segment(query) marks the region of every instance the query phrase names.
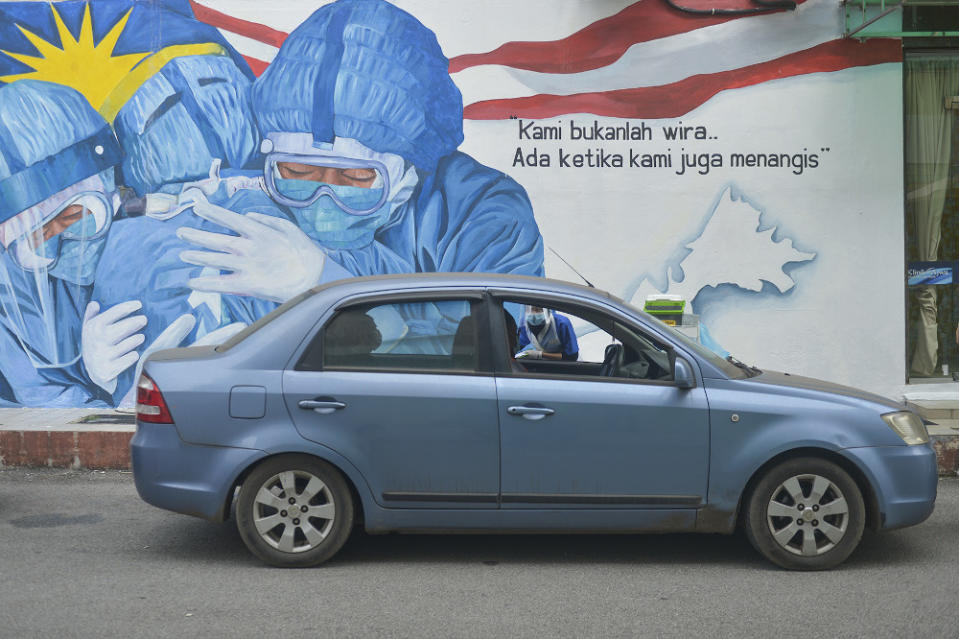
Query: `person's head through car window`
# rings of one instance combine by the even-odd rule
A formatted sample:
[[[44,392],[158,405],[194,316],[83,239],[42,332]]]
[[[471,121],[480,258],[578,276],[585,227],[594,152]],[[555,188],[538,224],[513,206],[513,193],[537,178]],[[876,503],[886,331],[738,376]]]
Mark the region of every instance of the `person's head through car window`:
[[[373,319],[363,311],[348,310],[337,314],[326,328],[325,342],[327,355],[340,359],[353,356],[370,354],[381,345],[382,337]]]

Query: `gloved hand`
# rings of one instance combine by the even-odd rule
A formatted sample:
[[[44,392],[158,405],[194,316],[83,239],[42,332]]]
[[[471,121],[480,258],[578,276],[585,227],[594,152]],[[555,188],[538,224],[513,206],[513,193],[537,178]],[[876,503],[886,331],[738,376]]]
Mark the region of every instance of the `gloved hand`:
[[[210,203],[198,196],[192,210],[198,215],[239,233],[239,237],[182,227],[177,230],[179,238],[209,250],[188,250],[180,253],[180,259],[190,264],[206,266],[230,272],[190,279],[188,285],[195,290],[251,296],[278,302],[283,302],[320,283],[327,255],[298,227],[290,221],[254,212],[242,215]]]
[[[140,301],[132,300],[115,305],[101,313],[99,303],[90,301],[85,310],[81,332],[81,354],[85,368],[91,380],[108,393],[112,394],[116,389],[118,376],[136,362],[139,356],[135,349],[143,343],[145,336],[138,332],[147,324],[147,318],[143,315],[130,315],[143,307]]]
[[[517,358],[536,359],[542,359],[543,355],[542,351],[533,349],[523,351],[516,355]]]
[[[136,385],[142,371],[143,365],[149,355],[159,350],[178,347],[195,326],[196,320],[192,314],[183,314],[171,323],[141,354],[136,367],[132,385],[119,404],[120,407],[130,407],[135,404],[136,394]]]

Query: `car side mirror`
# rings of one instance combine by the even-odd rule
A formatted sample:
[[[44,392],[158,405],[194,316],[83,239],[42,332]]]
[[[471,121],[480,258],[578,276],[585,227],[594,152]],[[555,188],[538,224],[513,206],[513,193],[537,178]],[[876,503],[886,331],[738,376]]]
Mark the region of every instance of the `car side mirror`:
[[[682,389],[689,389],[695,387],[695,378],[691,364],[686,360],[680,357],[676,357],[674,361],[673,370],[673,379],[676,386]]]

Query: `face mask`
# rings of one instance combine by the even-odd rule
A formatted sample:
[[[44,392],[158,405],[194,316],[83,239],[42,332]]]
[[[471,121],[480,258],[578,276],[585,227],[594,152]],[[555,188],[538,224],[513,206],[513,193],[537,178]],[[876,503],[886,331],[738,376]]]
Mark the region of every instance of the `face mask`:
[[[343,210],[332,197],[325,195],[304,207],[288,207],[301,229],[310,237],[328,248],[339,249],[359,248],[372,242],[376,230],[388,220],[391,206],[382,206],[367,215],[350,214]],[[335,194],[336,200],[355,210],[365,210],[373,207],[382,199],[383,189],[332,185],[323,185]],[[304,200],[317,191],[317,183],[312,181],[275,178],[276,186],[291,196],[302,195]]]
[[[545,312],[528,312],[526,316],[526,320],[529,325],[537,327],[545,324],[546,320],[546,316]]]
[[[27,270],[43,270],[45,275],[81,285],[92,285],[99,258],[105,245],[107,232],[113,215],[113,206],[103,193],[96,192],[84,192],[76,195],[63,204],[51,219],[55,220],[59,213],[74,207],[76,219],[68,226],[46,241],[42,240],[43,229],[39,226],[15,240],[9,252],[20,267]]]

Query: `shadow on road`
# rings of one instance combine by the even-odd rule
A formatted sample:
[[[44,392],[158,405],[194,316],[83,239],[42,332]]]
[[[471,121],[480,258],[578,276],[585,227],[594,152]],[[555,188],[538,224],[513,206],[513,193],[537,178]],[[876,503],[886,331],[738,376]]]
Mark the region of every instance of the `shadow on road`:
[[[400,534],[370,535],[357,527],[345,546],[328,565],[342,567],[371,564],[450,563],[498,565],[505,564],[554,565],[558,564],[677,565],[722,565],[732,568],[779,570],[755,552],[743,535],[669,534],[657,535],[477,534],[423,535]],[[171,516],[153,531],[152,551],[168,560],[260,564],[246,549],[232,521],[219,524]],[[870,568],[915,562],[924,557],[923,545],[907,530],[880,534],[866,532],[859,548],[845,564],[845,569]]]

